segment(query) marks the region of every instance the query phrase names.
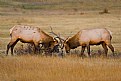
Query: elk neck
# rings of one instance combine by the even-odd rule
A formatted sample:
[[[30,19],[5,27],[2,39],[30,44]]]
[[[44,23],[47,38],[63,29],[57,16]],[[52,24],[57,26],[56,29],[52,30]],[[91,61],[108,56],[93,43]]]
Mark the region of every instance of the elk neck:
[[[67,42],[70,48],[73,49],[78,47],[79,45],[80,47],[79,38],[79,31],[77,34],[70,38]]]
[[[53,37],[52,37],[44,32],[42,31],[41,31],[44,36],[43,39],[43,41],[47,43],[47,42],[54,41]]]

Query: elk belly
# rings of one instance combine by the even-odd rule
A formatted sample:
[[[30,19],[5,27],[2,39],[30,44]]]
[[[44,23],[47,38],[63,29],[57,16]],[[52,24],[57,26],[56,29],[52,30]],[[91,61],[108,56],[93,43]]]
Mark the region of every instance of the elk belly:
[[[90,41],[89,44],[92,45],[99,45],[104,41]]]
[[[19,36],[19,40],[24,43],[25,42],[33,42],[33,36],[31,35],[22,35],[24,36]]]

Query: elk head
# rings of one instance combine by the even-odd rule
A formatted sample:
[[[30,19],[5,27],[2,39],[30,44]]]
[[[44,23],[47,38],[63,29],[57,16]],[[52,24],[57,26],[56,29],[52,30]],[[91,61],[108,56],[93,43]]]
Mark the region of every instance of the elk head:
[[[70,49],[69,40],[68,42],[69,38],[68,36],[66,40],[64,40],[64,46],[62,46],[66,48],[65,49],[66,53],[69,53],[71,48]]]
[[[64,42],[64,39],[63,39],[60,37],[60,34],[57,34],[53,32],[52,27],[50,26],[51,29],[51,32],[50,33],[56,36],[54,39],[56,40],[56,45],[55,46],[56,48],[53,49],[53,50],[56,50],[56,49],[60,48],[61,50],[62,51],[63,48],[64,48],[64,43],[63,43]],[[59,47],[57,48],[57,47]]]
[[[53,48],[58,45],[58,41],[54,38],[54,41],[50,41],[49,43],[49,47],[53,52]]]

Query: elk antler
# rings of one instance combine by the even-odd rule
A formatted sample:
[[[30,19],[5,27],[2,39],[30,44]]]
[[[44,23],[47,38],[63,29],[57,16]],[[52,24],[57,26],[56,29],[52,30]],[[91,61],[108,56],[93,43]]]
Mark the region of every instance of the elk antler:
[[[52,27],[50,25],[51,30],[50,34],[51,33],[57,37],[54,38],[57,38],[63,41],[66,41],[60,37],[60,33],[59,35],[53,32]]]
[[[58,35],[57,34],[53,32],[52,27],[50,25],[51,32],[49,33],[51,33],[58,37]]]
[[[59,35],[53,32],[53,30],[51,26],[50,25],[51,32],[49,32],[56,36],[54,39],[58,38],[60,42],[61,46],[60,47],[62,50],[64,46],[63,43],[65,40],[60,37],[60,33]]]

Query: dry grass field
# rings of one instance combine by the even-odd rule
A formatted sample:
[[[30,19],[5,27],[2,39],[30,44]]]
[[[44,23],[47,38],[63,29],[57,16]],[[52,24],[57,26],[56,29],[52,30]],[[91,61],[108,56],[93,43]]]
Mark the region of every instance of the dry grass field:
[[[121,81],[121,76],[120,78],[121,72],[121,25],[121,1],[119,0],[85,0],[74,0],[76,1],[70,0],[44,0],[36,0],[34,3],[34,0],[20,0],[22,1],[16,0],[0,0],[0,81]],[[56,56],[49,57],[38,55],[20,55],[10,56],[9,52],[9,56],[5,56],[6,45],[7,45],[10,40],[9,31],[10,28],[17,24],[28,25],[30,25],[39,27],[47,33],[51,35],[49,32],[50,32],[50,26],[52,26],[55,33],[60,33],[61,36],[65,38],[72,35],[76,34],[79,30],[83,29],[100,28],[106,28],[112,31],[113,35],[112,44],[114,47],[116,56],[112,57],[110,49],[108,53],[109,57],[107,58],[103,56],[104,54],[102,56],[98,56],[90,58],[86,57],[83,59],[79,57],[77,57],[75,53],[74,55],[73,49],[71,55],[67,55],[63,58]],[[92,46],[91,48],[92,52],[90,53],[94,54],[98,54],[99,50],[103,51],[102,47],[100,46]],[[109,13],[100,14],[106,7],[109,11]],[[15,46],[16,49],[18,47],[22,44],[19,42],[20,43]],[[75,50],[81,50],[81,48],[80,47]],[[80,3],[77,2],[80,1]]]
[[[91,59],[87,58],[83,59],[76,57],[75,58],[73,57],[60,58],[56,57],[50,57],[32,56],[17,56],[15,57],[10,57],[0,58],[0,80],[3,81],[119,81],[121,80],[120,73],[121,75],[120,69],[121,71],[121,59],[116,59],[98,58],[93,58]]]

